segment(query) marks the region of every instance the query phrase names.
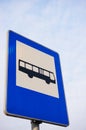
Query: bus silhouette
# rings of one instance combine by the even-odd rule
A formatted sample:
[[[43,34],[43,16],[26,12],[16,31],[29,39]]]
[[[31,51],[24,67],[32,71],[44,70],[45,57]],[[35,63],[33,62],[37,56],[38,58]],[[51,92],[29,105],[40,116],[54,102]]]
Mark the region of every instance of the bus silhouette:
[[[36,77],[40,79],[45,80],[47,84],[54,83],[55,84],[56,83],[55,78],[55,77],[54,73],[50,71],[45,69],[32,64],[25,61],[19,59],[18,68],[19,66],[19,71],[21,71],[27,74],[29,74],[27,75],[31,78]]]

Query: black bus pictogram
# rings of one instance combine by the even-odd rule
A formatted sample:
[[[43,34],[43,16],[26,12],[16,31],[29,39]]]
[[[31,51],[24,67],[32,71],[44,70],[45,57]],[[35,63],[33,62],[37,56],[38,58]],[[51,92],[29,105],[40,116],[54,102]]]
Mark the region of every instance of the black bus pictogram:
[[[27,74],[29,74],[27,75],[31,78],[36,77],[40,79],[45,80],[47,84],[54,83],[55,84],[56,83],[55,78],[55,77],[54,73],[50,71],[45,69],[32,64],[25,61],[19,59],[19,64],[18,62],[19,70],[20,71],[21,71]]]

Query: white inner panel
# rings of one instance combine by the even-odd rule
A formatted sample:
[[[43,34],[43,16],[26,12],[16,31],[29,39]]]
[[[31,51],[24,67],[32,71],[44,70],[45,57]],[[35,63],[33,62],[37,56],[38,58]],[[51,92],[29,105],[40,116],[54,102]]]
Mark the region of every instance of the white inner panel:
[[[44,94],[58,98],[59,98],[58,87],[57,81],[56,79],[56,75],[54,61],[54,57],[49,55],[34,48],[24,44],[18,41],[17,40],[16,53],[16,85],[24,88],[28,89]],[[45,75],[49,77],[50,74],[50,79],[53,80],[54,80],[54,77],[56,82],[56,83],[49,82],[51,83],[47,84],[45,80],[40,78],[33,75],[33,76],[31,79],[28,74],[19,70],[19,59],[25,61],[26,63],[26,64],[25,66],[23,62],[20,62],[20,66],[24,67],[25,69],[25,67],[30,70],[32,70],[32,65],[34,65],[33,68],[33,72],[40,73],[41,75]],[[45,70],[39,69],[38,70],[38,66],[40,68],[46,69]],[[53,72],[53,74],[48,72],[46,70]],[[31,64],[28,64],[29,63]]]

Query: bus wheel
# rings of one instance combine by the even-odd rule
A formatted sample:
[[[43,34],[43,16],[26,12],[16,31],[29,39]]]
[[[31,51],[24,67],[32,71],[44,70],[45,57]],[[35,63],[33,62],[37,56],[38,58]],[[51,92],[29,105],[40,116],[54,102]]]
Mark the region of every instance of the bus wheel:
[[[48,78],[46,81],[47,84],[50,84],[50,80]]]
[[[33,75],[30,73],[27,75],[31,78],[33,78]]]

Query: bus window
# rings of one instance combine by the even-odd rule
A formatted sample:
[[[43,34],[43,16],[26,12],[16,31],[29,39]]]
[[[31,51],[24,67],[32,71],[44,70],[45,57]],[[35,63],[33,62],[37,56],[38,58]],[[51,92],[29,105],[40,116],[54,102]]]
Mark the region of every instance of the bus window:
[[[38,72],[38,67],[34,66],[33,67],[33,71]]]
[[[30,64],[26,64],[26,68],[30,70],[32,70],[32,66]]]
[[[51,80],[55,80],[54,74],[52,73],[50,73],[50,78]]]
[[[23,67],[24,67],[25,63],[21,61],[20,62],[20,66]]]
[[[45,70],[44,71],[44,75],[49,77],[49,72]]]

